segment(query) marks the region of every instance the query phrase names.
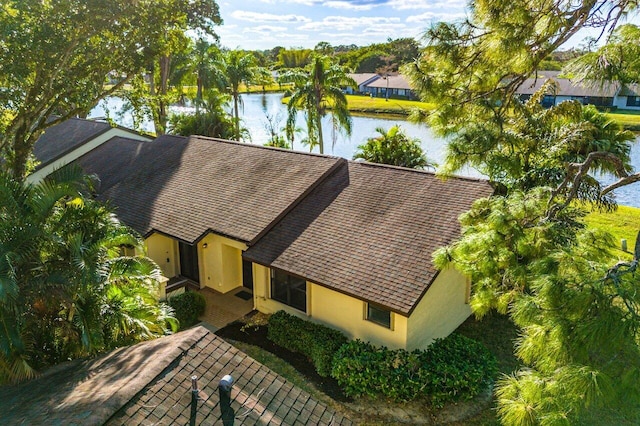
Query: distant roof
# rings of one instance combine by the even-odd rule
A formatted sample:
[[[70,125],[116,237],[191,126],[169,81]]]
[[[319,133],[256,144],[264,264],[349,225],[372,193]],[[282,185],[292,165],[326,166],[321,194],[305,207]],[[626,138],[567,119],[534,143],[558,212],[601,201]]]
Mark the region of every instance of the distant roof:
[[[292,207],[343,159],[194,136],[190,138],[164,135],[149,143],[120,138],[114,138],[81,157],[79,162],[86,172],[96,174],[101,178],[100,198],[107,199],[116,206],[119,219],[146,236],[155,230],[192,244],[209,230],[248,243],[260,237],[278,219]]]
[[[84,424],[88,425],[155,424],[189,424],[194,414],[194,424],[223,424],[222,405],[217,385],[224,375],[230,374],[234,379],[229,407],[235,424],[301,424],[308,423],[330,425],[351,424],[350,420],[332,410],[266,367],[203,328],[197,327],[190,330],[117,350],[94,360],[78,360],[55,367],[38,378],[19,385],[0,387],[0,409],[3,424]],[[199,400],[192,412],[191,379],[193,375],[198,376]]]
[[[105,122],[75,118],[71,118],[49,128],[40,137],[36,142],[34,146],[34,155],[42,163],[38,166],[41,167],[103,133],[111,129],[111,125]]]
[[[411,90],[409,83],[405,76],[400,74],[396,75],[391,75],[387,77],[382,77],[372,82],[367,85],[369,87],[385,88],[387,87],[395,89],[402,89]],[[388,85],[386,84],[388,79]]]
[[[598,85],[593,82],[587,81],[581,82],[575,81],[559,76],[562,74],[558,71],[540,71],[538,75],[524,81],[521,86],[517,89],[516,93],[520,94],[531,95],[537,92],[547,80],[553,79],[559,87],[550,93],[559,96],[588,97],[614,97],[619,90],[620,86],[619,83],[613,82],[602,85]]]
[[[622,96],[640,96],[640,84],[627,84],[621,89],[620,94]]]
[[[431,259],[434,251],[449,244],[460,235],[458,216],[469,209],[475,200],[492,194],[493,190],[487,181],[452,177],[444,182],[431,173],[394,167],[364,163],[348,162],[316,189],[265,236],[243,254],[247,260],[274,267],[305,278],[310,281],[369,302],[377,303],[405,315],[410,314],[437,275],[437,270]]]
[[[381,77],[378,74],[374,73],[350,73],[349,76],[354,79],[358,86],[371,80],[373,80]]]

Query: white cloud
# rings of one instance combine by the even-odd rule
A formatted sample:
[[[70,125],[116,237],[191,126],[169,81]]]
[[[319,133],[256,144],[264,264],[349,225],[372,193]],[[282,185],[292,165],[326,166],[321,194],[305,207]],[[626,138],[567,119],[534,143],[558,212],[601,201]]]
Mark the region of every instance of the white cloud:
[[[356,17],[334,16],[328,16],[321,21],[311,22],[298,27],[299,30],[312,31],[326,31],[332,29],[336,31],[344,31],[351,30],[355,27],[365,27],[387,25],[391,24],[397,26],[403,26],[405,25],[400,23],[400,18],[393,17],[389,18],[385,17]]]
[[[235,19],[252,22],[266,22],[289,23],[293,23],[310,22],[311,20],[303,16],[297,15],[280,15],[265,13],[260,13],[247,11],[237,10],[230,15]]]
[[[448,22],[464,19],[466,14],[461,12],[459,13],[433,12],[427,12],[422,14],[408,17],[406,21],[410,23],[427,23],[443,21]]]
[[[336,9],[341,9],[359,11],[367,11],[372,9],[378,5],[371,4],[355,4],[349,1],[328,1],[323,3],[323,6],[325,6]]]
[[[398,10],[409,10],[420,9],[424,10],[443,9],[450,11],[453,9],[464,9],[466,5],[466,0],[437,1],[433,2],[421,0],[389,0],[386,5]]]

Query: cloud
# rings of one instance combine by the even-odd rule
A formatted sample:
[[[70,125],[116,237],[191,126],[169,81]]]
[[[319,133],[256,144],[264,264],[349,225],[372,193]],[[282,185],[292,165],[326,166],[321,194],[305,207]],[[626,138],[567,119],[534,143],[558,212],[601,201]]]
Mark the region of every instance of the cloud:
[[[248,28],[244,29],[244,33],[255,33],[269,35],[275,33],[282,33],[288,30],[286,27],[276,26],[264,25]]]
[[[323,6],[336,9],[341,9],[359,11],[366,11],[371,9],[377,6],[376,4],[356,4],[355,2],[347,1],[328,1],[324,3],[323,2]]]
[[[355,27],[365,27],[387,25],[392,25],[396,27],[404,27],[404,24],[400,23],[400,18],[394,17],[389,18],[385,17],[356,17],[334,16],[327,16],[322,21],[310,22],[298,27],[299,30],[312,31],[322,31],[333,30],[341,32],[351,30]]]
[[[443,21],[448,22],[464,19],[466,15],[462,12],[458,13],[434,12],[427,12],[422,14],[408,17],[406,21],[409,23],[426,23],[439,22]]]
[[[235,19],[252,22],[266,22],[289,23],[294,23],[311,22],[310,19],[303,16],[297,15],[280,15],[265,13],[260,13],[247,11],[237,10],[230,15]]]
[[[398,10],[411,10],[420,9],[424,10],[443,9],[449,11],[453,9],[464,9],[466,5],[466,0],[437,1],[433,2],[421,0],[389,0],[386,5]]]

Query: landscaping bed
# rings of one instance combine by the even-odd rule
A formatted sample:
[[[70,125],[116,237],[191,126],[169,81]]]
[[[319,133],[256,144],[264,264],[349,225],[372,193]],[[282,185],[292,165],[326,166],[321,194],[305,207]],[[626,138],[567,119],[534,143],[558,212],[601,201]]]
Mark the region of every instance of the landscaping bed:
[[[242,342],[256,346],[271,353],[280,358],[288,363],[309,380],[316,388],[320,390],[332,399],[339,402],[350,402],[352,399],[345,396],[338,384],[336,380],[330,377],[321,377],[316,371],[312,363],[303,355],[292,352],[275,344],[267,338],[267,326],[260,324],[250,324],[240,320],[232,323],[221,329],[216,332],[217,335],[227,340]]]

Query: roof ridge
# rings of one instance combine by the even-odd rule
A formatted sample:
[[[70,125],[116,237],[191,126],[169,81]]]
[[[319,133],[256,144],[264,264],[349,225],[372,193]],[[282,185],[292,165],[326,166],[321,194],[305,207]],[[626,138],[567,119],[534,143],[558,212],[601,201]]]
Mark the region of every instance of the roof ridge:
[[[400,171],[431,175],[435,177],[446,179],[454,179],[471,181],[478,182],[489,182],[489,180],[485,178],[475,177],[462,176],[458,175],[439,175],[435,172],[427,170],[416,169],[405,167],[386,164],[363,161],[347,160],[350,164],[355,164],[361,166],[384,168]]]
[[[251,143],[247,143],[225,139],[219,138],[210,137],[198,135],[192,135],[187,138],[189,139],[193,138],[197,139],[213,141],[221,143],[225,143],[233,145],[237,145],[245,147],[257,148],[258,149],[276,151],[301,155],[316,157],[335,159],[342,159],[342,157],[333,155],[308,152],[301,151],[283,148],[273,147],[255,144]]]

